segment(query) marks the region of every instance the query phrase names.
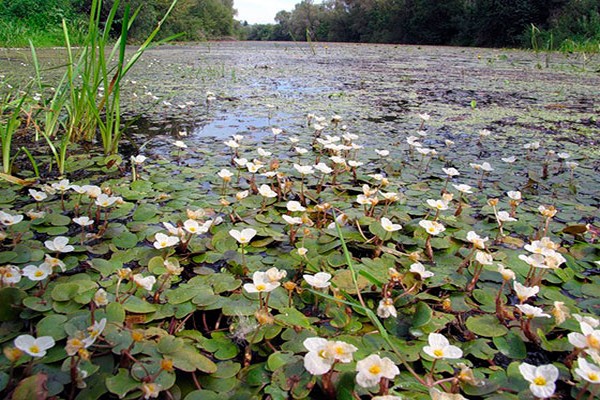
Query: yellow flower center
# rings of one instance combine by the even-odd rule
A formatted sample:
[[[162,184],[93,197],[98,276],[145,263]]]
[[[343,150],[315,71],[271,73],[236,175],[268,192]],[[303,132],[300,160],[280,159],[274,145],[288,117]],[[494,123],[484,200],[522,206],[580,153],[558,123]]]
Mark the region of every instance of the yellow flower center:
[[[36,345],[32,345],[29,349],[31,353],[32,353],[36,354],[40,352],[40,350],[38,346]]]
[[[167,241],[162,241],[161,243],[160,241],[160,246],[163,247],[167,247],[168,245]]]
[[[336,346],[335,349],[335,353],[338,355],[343,355],[345,353],[343,348],[340,346]]]
[[[266,289],[266,285],[264,284],[257,284],[256,287],[257,290],[260,291],[264,291]]]
[[[442,349],[437,349],[433,351],[434,356],[439,358],[444,356],[444,353]]]
[[[39,270],[35,272],[34,275],[36,277],[42,277],[44,274],[44,272]]]
[[[589,372],[588,375],[588,379],[591,381],[596,381],[600,380],[600,378],[598,374],[594,372]]]
[[[381,367],[378,365],[373,365],[368,369],[369,373],[370,373],[374,375],[379,375],[377,374],[381,373]]]
[[[537,376],[539,377],[534,378],[533,382],[535,385],[542,386],[546,385],[547,382],[545,378],[541,376]]]
[[[600,348],[600,341],[595,337],[591,335],[590,334],[587,338],[588,345],[593,348],[598,349]]]

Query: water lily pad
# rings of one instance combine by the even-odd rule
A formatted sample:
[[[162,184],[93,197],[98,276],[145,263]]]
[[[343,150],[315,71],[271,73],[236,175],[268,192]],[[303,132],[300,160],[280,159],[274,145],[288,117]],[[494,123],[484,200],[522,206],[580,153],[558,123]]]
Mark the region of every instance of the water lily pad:
[[[467,328],[477,335],[488,337],[494,337],[503,336],[509,331],[506,327],[502,325],[494,315],[483,315],[481,316],[472,316],[467,319],[466,324]]]

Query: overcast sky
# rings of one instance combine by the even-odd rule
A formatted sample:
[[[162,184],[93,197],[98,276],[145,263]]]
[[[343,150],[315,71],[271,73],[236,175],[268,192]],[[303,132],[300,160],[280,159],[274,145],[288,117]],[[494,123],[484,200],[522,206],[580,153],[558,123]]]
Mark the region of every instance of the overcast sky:
[[[277,12],[284,10],[292,10],[297,3],[301,2],[301,0],[234,0],[234,8],[238,10],[236,18],[241,21],[246,21],[251,24],[258,23],[275,23],[274,18]]]

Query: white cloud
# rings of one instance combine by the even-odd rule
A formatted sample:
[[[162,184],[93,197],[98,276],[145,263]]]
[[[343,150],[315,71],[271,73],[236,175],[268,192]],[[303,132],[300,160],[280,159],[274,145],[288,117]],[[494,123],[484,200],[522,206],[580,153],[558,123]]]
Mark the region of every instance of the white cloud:
[[[234,8],[238,10],[236,18],[241,21],[246,21],[251,24],[260,23],[275,23],[274,18],[278,11],[285,10],[291,11],[301,0],[234,0]]]

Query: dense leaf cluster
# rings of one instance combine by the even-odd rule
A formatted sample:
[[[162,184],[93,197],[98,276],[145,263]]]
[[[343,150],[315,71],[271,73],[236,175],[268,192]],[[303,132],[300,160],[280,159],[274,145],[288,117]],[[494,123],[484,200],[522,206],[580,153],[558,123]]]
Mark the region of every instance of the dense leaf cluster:
[[[249,31],[248,38],[254,40],[308,40],[354,42],[424,44],[436,45],[499,46],[538,46],[540,41],[552,47],[559,46],[565,39],[573,39],[577,41],[598,40],[600,36],[600,3],[596,0],[554,0],[549,2],[541,0],[449,0],[445,1],[409,0],[358,1],[354,0],[325,0],[320,5],[311,0],[302,0],[292,12],[282,11],[276,15],[276,25],[255,25]],[[542,30],[541,35],[532,38],[532,25]]]

